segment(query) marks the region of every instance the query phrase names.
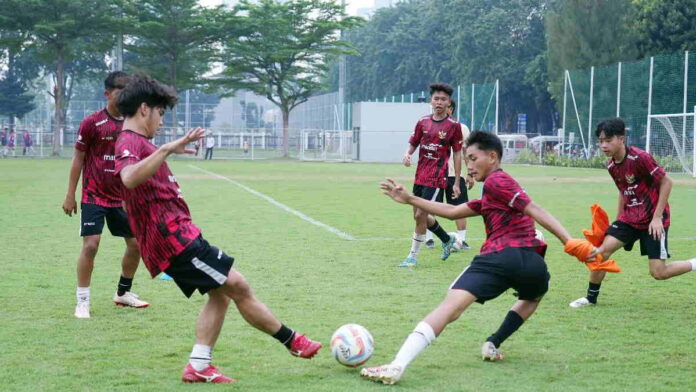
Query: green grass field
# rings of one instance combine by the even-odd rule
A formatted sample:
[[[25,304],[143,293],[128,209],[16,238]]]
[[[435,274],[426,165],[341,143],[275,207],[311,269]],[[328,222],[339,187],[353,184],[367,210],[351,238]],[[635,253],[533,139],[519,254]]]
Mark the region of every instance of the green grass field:
[[[396,204],[379,193],[378,182],[388,175],[410,184],[413,170],[397,165],[306,163],[291,161],[229,162],[176,160],[170,163],[198,225],[208,240],[236,258],[235,266],[247,277],[257,294],[287,325],[323,342],[326,346],[312,362],[293,358],[276,341],[247,325],[232,306],[215,351],[214,363],[239,382],[232,386],[185,385],[178,380],[193,343],[195,321],[204,298],[198,295],[186,300],[172,281],[152,280],[141,264],[132,289],[152,304],[149,309],[137,310],[114,307],[111,300],[118,278],[123,242],[105,234],[96,261],[92,284],[92,319],[74,319],[75,262],[80,246],[78,217],[67,218],[62,212],[69,160],[15,160],[0,160],[0,236],[4,251],[0,260],[2,307],[0,366],[4,371],[0,391],[176,391],[180,390],[329,391],[375,391],[390,388],[359,379],[357,369],[342,368],[329,354],[328,339],[338,326],[350,322],[365,325],[375,337],[376,349],[369,366],[389,362],[414,325],[442,300],[448,286],[478,251],[458,252],[445,262],[439,261],[439,251],[423,249],[417,269],[404,271],[395,267],[408,252],[413,226],[410,207]],[[563,253],[560,243],[545,232],[550,247],[546,259],[552,275],[551,289],[536,314],[502,347],[507,359],[497,364],[480,361],[480,343],[497,328],[514,299],[511,291],[483,306],[475,304],[412,364],[395,391],[687,391],[696,386],[696,334],[696,273],[656,282],[648,274],[647,260],[636,251],[615,255],[624,272],[606,278],[597,308],[571,309],[567,304],[585,293],[588,275],[584,266]],[[598,201],[615,217],[617,192],[606,171],[544,167],[508,166],[509,170],[536,201],[544,206],[576,236],[590,224],[589,205]],[[670,200],[673,211],[669,248],[674,260],[696,256],[696,181],[679,176]],[[232,179],[357,239],[351,242],[283,210],[229,182],[199,170],[191,165]],[[469,219],[470,243],[478,250],[484,236],[481,218]],[[479,183],[469,195],[476,197],[481,192]],[[444,222],[448,231],[454,231],[454,223]]]

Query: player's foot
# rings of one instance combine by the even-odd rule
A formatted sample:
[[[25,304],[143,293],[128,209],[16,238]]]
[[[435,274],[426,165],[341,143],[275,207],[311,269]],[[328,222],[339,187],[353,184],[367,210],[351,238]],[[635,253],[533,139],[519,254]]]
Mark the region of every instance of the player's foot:
[[[401,268],[408,267],[413,267],[417,265],[417,259],[413,257],[409,256],[401,262],[401,263],[397,266]]]
[[[469,244],[466,241],[462,240],[460,250],[470,250],[471,248]]]
[[[196,370],[190,363],[185,366],[182,377],[182,381],[189,383],[196,383],[200,382],[209,383],[232,383],[237,381],[224,375],[214,366],[212,364],[206,368],[200,371]]]
[[[90,305],[89,301],[79,301],[76,306],[74,316],[77,318],[90,318]]]
[[[381,382],[384,384],[390,385],[394,384],[399,381],[405,370],[400,366],[388,364],[383,366],[363,368],[360,372],[361,377],[372,381]]]
[[[461,251],[462,243],[455,235],[455,241],[452,247],[451,252],[453,253],[457,253],[460,249]]]
[[[120,296],[116,293],[113,298],[114,303],[119,306],[131,307],[138,308],[145,308],[149,306],[149,303],[146,302],[139,299],[138,295],[130,292],[125,292],[124,295]]]
[[[431,248],[431,249],[435,247],[435,243],[434,239],[430,238],[431,239],[426,240],[425,245],[427,248]]]
[[[442,244],[442,247],[441,260],[446,260],[450,255],[456,239],[456,237],[451,235],[450,234],[450,238],[448,242]]]
[[[589,301],[586,297],[582,297],[570,303],[569,306],[573,308],[577,308],[596,305],[596,303],[593,303]]]
[[[294,356],[308,359],[313,357],[319,350],[323,345],[319,342],[313,341],[305,336],[296,333],[293,338],[291,345],[290,353]]]
[[[493,361],[491,362],[502,360],[505,358],[498,350],[492,342],[486,340],[482,346],[482,359],[485,361]]]

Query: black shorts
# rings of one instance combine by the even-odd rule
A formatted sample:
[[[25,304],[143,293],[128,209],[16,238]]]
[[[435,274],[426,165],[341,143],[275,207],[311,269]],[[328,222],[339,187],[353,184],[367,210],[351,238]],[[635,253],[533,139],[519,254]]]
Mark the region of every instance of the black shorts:
[[[466,183],[465,179],[460,177],[460,196],[455,199],[452,196],[454,187],[455,177],[447,177],[447,187],[445,193],[447,204],[454,205],[459,205],[468,202],[468,196]]]
[[[432,201],[441,202],[443,201],[443,189],[414,184],[412,191],[415,196],[428,200]]]
[[[648,229],[637,229],[622,221],[615,221],[609,227],[605,234],[614,237],[624,243],[624,250],[631,251],[636,241],[640,241],[640,245],[641,255],[646,256],[650,259],[656,259],[665,260],[670,257],[668,250],[668,227],[666,227],[662,239],[656,240],[650,235]]]
[[[105,219],[110,232],[114,236],[128,238],[133,237],[125,210],[121,207],[103,207],[95,204],[81,203],[80,214],[80,236],[102,235]]]
[[[219,287],[225,282],[234,262],[234,258],[229,256],[222,251],[215,247],[210,245],[202,236],[198,236],[182,253],[172,259],[170,265],[164,272],[171,276],[184,294],[189,298],[196,289],[202,294]]]
[[[482,303],[495,298],[510,288],[516,289],[518,298],[522,300],[538,300],[548,291],[550,276],[544,259],[535,251],[531,248],[507,248],[501,251],[489,253],[475,257],[472,262],[452,284],[449,289],[456,289],[465,290],[477,297],[477,302]]]

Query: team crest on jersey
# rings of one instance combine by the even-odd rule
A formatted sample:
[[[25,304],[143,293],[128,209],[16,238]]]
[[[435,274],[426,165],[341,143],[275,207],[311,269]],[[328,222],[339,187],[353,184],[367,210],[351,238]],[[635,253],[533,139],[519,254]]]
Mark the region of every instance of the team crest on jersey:
[[[440,131],[439,130],[438,135],[440,139],[445,139],[446,137],[446,131]]]
[[[633,184],[635,181],[635,175],[633,174],[627,174],[625,177],[626,180],[628,184]]]

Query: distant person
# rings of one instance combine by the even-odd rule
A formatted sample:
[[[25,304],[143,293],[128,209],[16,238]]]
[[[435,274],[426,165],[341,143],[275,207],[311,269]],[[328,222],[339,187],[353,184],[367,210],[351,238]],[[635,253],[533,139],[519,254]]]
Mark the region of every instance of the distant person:
[[[195,141],[194,144],[195,152],[194,156],[197,157],[199,156],[200,147],[201,143],[200,141]]]
[[[207,137],[205,139],[206,147],[205,158],[203,159],[212,160],[213,154],[213,150],[215,146],[215,138],[213,134],[209,133]]]
[[[115,178],[122,180],[122,193],[129,220],[141,247],[144,262],[153,278],[163,272],[172,277],[185,296],[190,297],[197,291],[202,295],[207,295],[207,301],[198,317],[195,342],[188,362],[184,367],[182,381],[193,383],[230,383],[236,381],[222,374],[212,363],[212,352],[222,327],[231,301],[247,323],[277,340],[295,357],[312,358],[322,346],[320,342],[313,341],[282,324],[273,314],[266,305],[259,301],[244,277],[233,267],[234,259],[210,244],[202,237],[201,230],[193,223],[189,209],[174,176],[166,163],[167,157],[173,154],[193,153],[185,146],[204,137],[204,130],[200,128],[193,129],[180,138],[158,148],[150,142],[161,125],[164,112],[175,105],[177,100],[175,91],[151,78],[138,76],[122,91],[118,103],[119,110],[125,115],[124,130],[119,134],[116,146]],[[241,350],[256,346],[256,341],[238,342]],[[277,363],[268,363],[269,369],[283,365]],[[152,331],[152,336],[162,335],[160,331]],[[133,358],[129,358],[129,365],[133,367]]]
[[[15,156],[16,136],[14,129],[11,129],[7,138],[7,145],[6,145],[4,150],[3,151],[3,155],[5,156],[9,154],[11,152],[13,157]]]
[[[9,132],[7,127],[6,127],[1,131],[0,132],[0,139],[1,147],[3,151],[3,155],[4,154],[7,144],[7,140],[8,134]]]
[[[243,145],[243,150],[244,154],[248,154],[249,152],[249,142],[246,140],[244,140]]]
[[[23,155],[27,155],[29,153],[34,154],[35,152],[33,146],[33,141],[29,132],[25,130],[23,133],[23,145],[24,143],[23,151]]]
[[[457,121],[448,115],[447,110],[451,103],[452,87],[442,83],[432,83],[430,87],[432,114],[423,117],[418,121],[412,134],[409,139],[409,146],[405,152],[402,161],[405,167],[411,166],[411,156],[418,147],[419,154],[413,189],[414,195],[425,199],[439,202],[443,202],[443,194],[447,185],[447,164],[450,154],[454,155],[455,182],[453,187],[454,199],[459,197],[462,155],[462,134],[461,129]],[[408,255],[398,266],[403,267],[412,267],[417,265],[417,258],[421,246],[426,240],[426,231],[430,229],[442,242],[441,260],[445,260],[450,256],[456,237],[448,234],[439,224],[435,218],[414,205],[413,214],[415,225],[411,249]]]
[[[83,120],[80,126],[69,175],[68,190],[62,206],[63,211],[69,216],[77,212],[75,194],[79,178],[82,173],[82,195],[80,207],[80,235],[84,239],[77,263],[77,287],[76,291],[77,303],[74,315],[78,318],[90,318],[90,287],[95,258],[98,250],[105,219],[112,236],[124,237],[126,248],[121,264],[121,274],[113,300],[116,305],[143,308],[149,305],[130,291],[135,273],[138,267],[140,256],[138,245],[131,231],[121,199],[119,182],[114,176],[114,150],[117,133],[121,131],[123,120],[116,104],[117,97],[128,81],[128,75],[120,70],[108,74],[104,82],[104,94],[107,100],[107,107],[92,114]]]

